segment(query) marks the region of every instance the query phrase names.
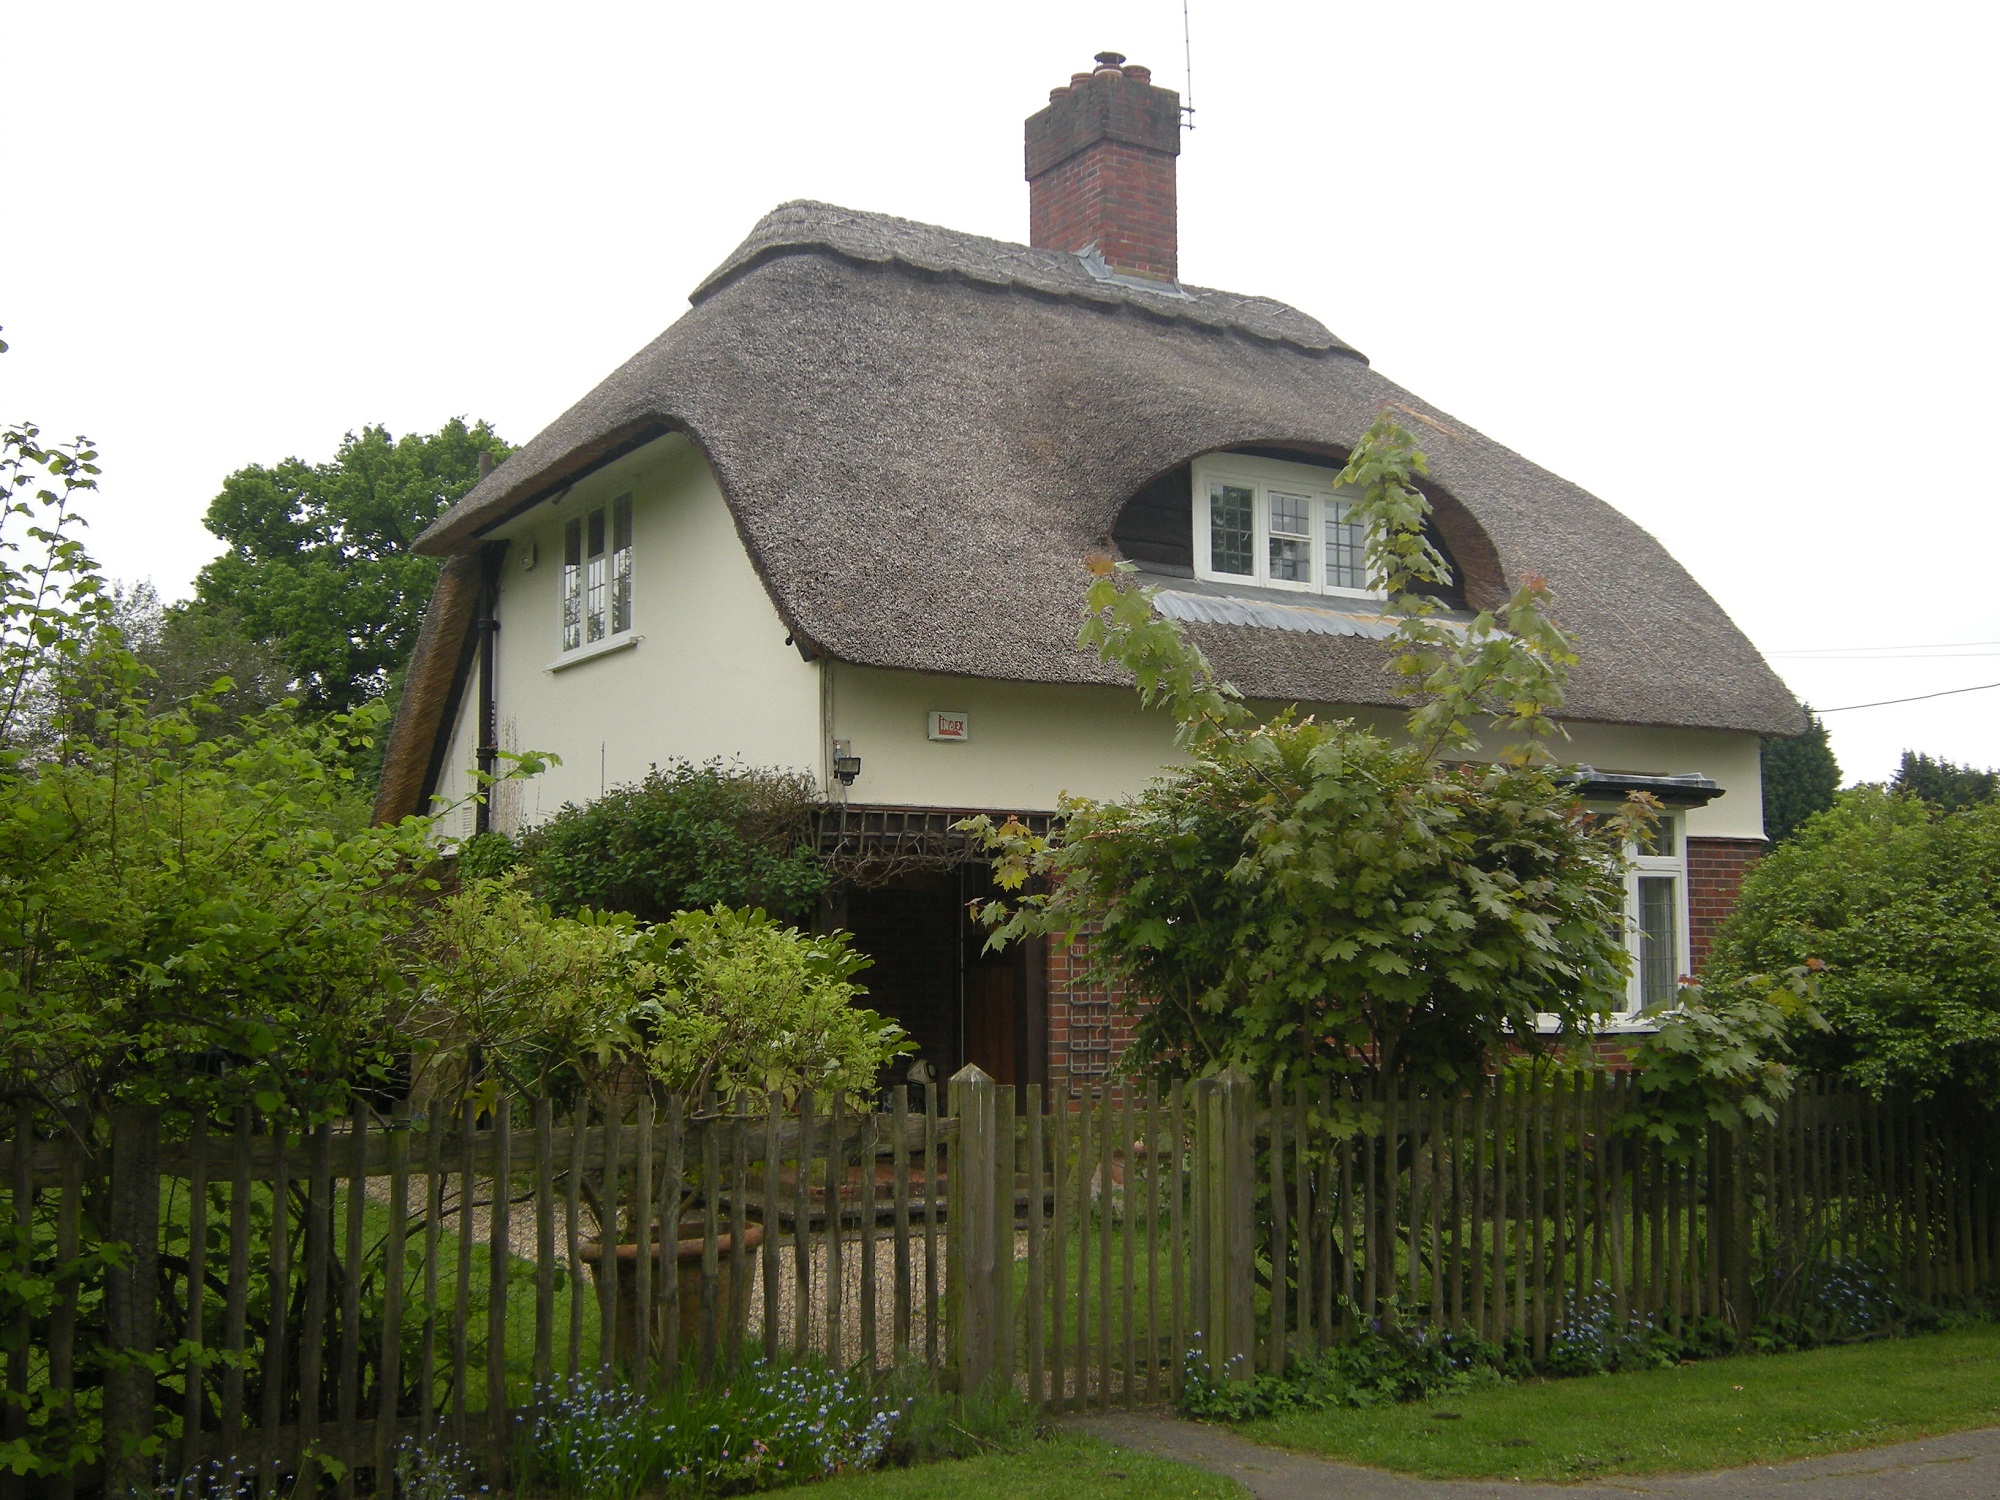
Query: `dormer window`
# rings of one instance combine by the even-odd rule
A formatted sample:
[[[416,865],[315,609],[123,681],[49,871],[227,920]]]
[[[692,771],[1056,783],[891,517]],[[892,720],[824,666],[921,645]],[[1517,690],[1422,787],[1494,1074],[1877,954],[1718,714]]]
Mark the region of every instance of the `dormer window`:
[[[1220,453],[1193,463],[1195,575],[1214,581],[1251,583],[1269,587],[1363,598],[1384,598],[1367,577],[1365,528],[1350,518],[1357,495],[1338,484],[1336,469],[1239,454]]]

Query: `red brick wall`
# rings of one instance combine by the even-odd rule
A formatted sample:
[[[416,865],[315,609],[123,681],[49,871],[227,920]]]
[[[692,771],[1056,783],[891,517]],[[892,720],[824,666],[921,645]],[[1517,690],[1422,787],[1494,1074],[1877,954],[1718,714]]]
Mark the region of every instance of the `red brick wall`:
[[[1086,1084],[1107,1076],[1134,1035],[1133,1019],[1125,1009],[1121,993],[1087,983],[1088,937],[1067,949],[1053,942],[1048,947],[1048,1069],[1050,1086]]]
[[[1126,145],[1101,141],[1031,182],[1030,241],[1035,247],[1081,251],[1094,245],[1115,270],[1170,280],[1177,279],[1176,171],[1174,158]]]
[[[1744,875],[1763,853],[1766,846],[1763,840],[1741,839],[1689,838],[1687,842],[1690,949],[1690,971],[1698,977],[1710,951],[1717,928],[1734,908]]]

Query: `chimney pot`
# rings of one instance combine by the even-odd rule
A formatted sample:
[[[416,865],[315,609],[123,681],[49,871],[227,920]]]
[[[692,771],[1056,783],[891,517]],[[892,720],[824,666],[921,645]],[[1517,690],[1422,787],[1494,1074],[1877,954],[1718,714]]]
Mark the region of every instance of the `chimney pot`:
[[[1030,243],[1038,248],[1082,252],[1094,248],[1114,271],[1171,282],[1177,281],[1176,160],[1181,148],[1181,109],[1177,93],[1151,84],[1150,68],[1125,65],[1122,53],[1097,53],[1098,71],[1073,75],[1068,86],[1051,89],[1048,105],[1027,120],[1025,130],[1026,176],[1030,186]]]

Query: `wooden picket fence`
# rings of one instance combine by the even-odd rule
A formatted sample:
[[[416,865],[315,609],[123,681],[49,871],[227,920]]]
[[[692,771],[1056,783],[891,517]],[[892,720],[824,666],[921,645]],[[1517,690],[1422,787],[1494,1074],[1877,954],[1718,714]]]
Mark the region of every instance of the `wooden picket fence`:
[[[41,1477],[8,1477],[6,1491],[68,1496],[155,1477],[135,1440],[160,1437],[169,1474],[217,1460],[271,1492],[286,1476],[312,1477],[342,1495],[390,1492],[396,1444],[436,1433],[463,1444],[503,1479],[511,1426],[556,1381],[720,1379],[750,1355],[876,1372],[908,1361],[963,1389],[1008,1380],[1040,1407],[1075,1410],[1174,1398],[1191,1356],[1217,1377],[1242,1376],[1380,1324],[1458,1330],[1541,1357],[1581,1317],[1674,1330],[1796,1312],[1838,1268],[1864,1268],[1912,1298],[1947,1303],[1990,1285],[1995,1251],[1992,1124],[1812,1084],[1768,1127],[1720,1130],[1676,1153],[1633,1128],[1645,1115],[1628,1079],[1511,1074],[1462,1093],[1257,1089],[1241,1077],[1016,1091],[970,1068],[953,1080],[949,1111],[897,1087],[879,1113],[815,1106],[718,1111],[636,1096],[559,1112],[545,1099],[445,1119],[406,1107],[275,1133],[252,1113],[195,1121],[127,1110],[98,1145],[23,1112],[0,1149],[16,1265],[54,1276],[52,1296],[15,1300],[4,1437],[55,1454],[70,1433],[103,1430],[110,1456]],[[114,1264],[88,1257],[105,1240],[133,1247]],[[154,1363],[105,1358],[107,1350],[153,1351]]]
[[[1011,1373],[1036,1403],[1071,1410],[1176,1397],[1190,1352],[1215,1376],[1281,1370],[1296,1356],[1380,1327],[1450,1329],[1544,1359],[1553,1338],[1585,1319],[1614,1330],[1693,1334],[1709,1324],[1740,1334],[1765,1317],[1800,1314],[1836,1271],[1859,1273],[1916,1304],[1961,1303],[1994,1284],[1994,1121],[1957,1119],[1894,1097],[1882,1101],[1810,1079],[1768,1126],[1719,1129],[1677,1146],[1645,1134],[1646,1107],[1631,1075],[1520,1073],[1449,1094],[1327,1087],[1260,1090],[1232,1075],[1171,1088],[1115,1085],[1057,1099],[1045,1119],[1031,1090],[1021,1119],[1012,1089],[959,1085],[960,1163],[953,1194],[972,1247],[958,1264],[951,1323],[969,1334],[951,1347],[965,1383]]]

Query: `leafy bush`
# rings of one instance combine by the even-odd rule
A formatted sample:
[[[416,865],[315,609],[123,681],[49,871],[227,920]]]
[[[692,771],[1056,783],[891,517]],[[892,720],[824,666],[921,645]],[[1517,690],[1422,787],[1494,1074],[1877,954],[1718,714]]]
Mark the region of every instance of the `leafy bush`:
[[[1748,1341],[1752,1347],[1766,1352],[1856,1341],[1892,1332],[1911,1332],[1939,1325],[1942,1314],[1909,1294],[1886,1268],[1870,1256],[1809,1255],[1765,1267],[1760,1290],[1764,1302],[1787,1304],[1796,1310],[1764,1318],[1750,1333]]]
[[[811,1366],[778,1367],[751,1361],[729,1382],[705,1388],[688,1379],[667,1390],[650,1394],[631,1386],[600,1387],[593,1378],[560,1384],[539,1393],[534,1413],[526,1422],[514,1470],[517,1487],[563,1500],[634,1500],[639,1495],[710,1495],[752,1492],[874,1467],[883,1460],[897,1423],[896,1408],[855,1379]]]
[[[719,906],[759,907],[788,919],[807,916],[829,880],[811,845],[812,818],[819,801],[810,777],[797,773],[677,760],[652,770],[640,783],[617,787],[585,806],[569,805],[520,841],[520,860],[528,866],[536,893],[561,913],[585,909],[627,912],[645,921],[662,921],[681,911]],[[490,863],[496,850],[479,856]]]
[[[631,1046],[630,1019],[635,999],[629,957],[638,935],[632,920],[589,913],[560,918],[535,901],[517,877],[470,881],[423,916],[414,966],[419,992],[405,1023],[411,1039],[427,1047],[432,1089],[457,1095],[476,1081],[487,1094],[503,1088],[523,1094],[571,1093],[586,1065],[608,1063]]]
[[[1797,1037],[1826,1027],[1816,1003],[1819,962],[1813,960],[1780,976],[1750,975],[1682,987],[1675,1002],[1654,1014],[1656,1029],[1637,1046],[1632,1058],[1644,1106],[1624,1124],[1687,1155],[1700,1147],[1711,1124],[1733,1130],[1746,1121],[1771,1123],[1795,1084],[1796,1070],[1790,1063]]]
[[[1572,1286],[1556,1311],[1556,1326],[1548,1340],[1543,1368],[1550,1375],[1575,1376],[1664,1367],[1675,1362],[1683,1353],[1680,1343],[1668,1340],[1653,1318],[1630,1312],[1620,1320],[1611,1287],[1599,1280],[1587,1291]]]
[[[849,948],[850,934],[808,935],[779,924],[761,911],[723,908],[684,912],[648,930],[633,947],[643,993],[632,1018],[643,1040],[641,1056],[653,1077],[668,1089],[698,1096],[710,1090],[725,1098],[777,1091],[794,1098],[803,1089],[858,1099],[872,1093],[879,1068],[910,1048],[901,1027],[852,1002],[865,991],[852,978],[872,961]]]
[[[1186,1414],[1204,1420],[1241,1421],[1285,1412],[1369,1407],[1425,1399],[1503,1380],[1503,1350],[1468,1334],[1424,1328],[1397,1330],[1378,1327],[1350,1341],[1297,1357],[1283,1376],[1265,1374],[1248,1381],[1214,1380],[1198,1347],[1187,1357],[1180,1405]]]
[[[1917,1098],[1953,1092],[1988,1105],[2000,1100],[2000,803],[1983,802],[1947,813],[1916,797],[1864,786],[1842,792],[1836,804],[1761,861],[1746,877],[1737,908],[1719,932],[1708,973],[1712,983],[1824,961],[1818,1004],[1830,1029],[1799,1037],[1796,1058],[1806,1068],[1847,1074],[1867,1089],[1906,1088]]]
[[[971,1396],[936,1389],[930,1372],[919,1364],[905,1363],[892,1370],[885,1384],[886,1397],[897,1414],[887,1458],[891,1464],[909,1465],[970,1457],[1022,1447],[1037,1434],[1037,1414],[1011,1381],[996,1379]]]

